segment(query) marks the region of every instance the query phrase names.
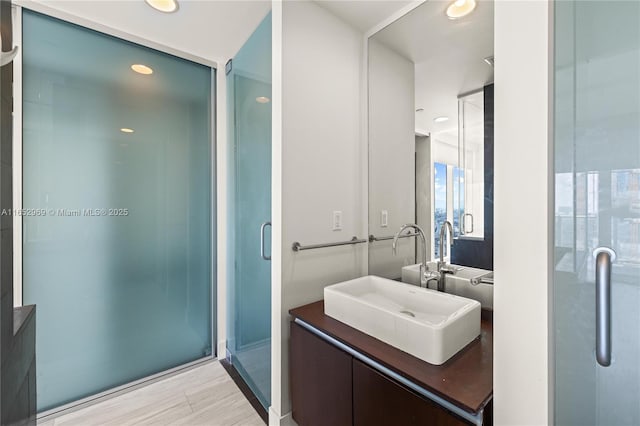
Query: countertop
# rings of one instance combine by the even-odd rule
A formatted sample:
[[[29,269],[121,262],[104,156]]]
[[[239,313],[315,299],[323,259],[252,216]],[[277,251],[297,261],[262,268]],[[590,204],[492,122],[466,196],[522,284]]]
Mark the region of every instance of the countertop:
[[[292,316],[303,321],[378,362],[400,375],[468,412],[476,414],[491,400],[493,388],[493,357],[492,324],[484,315],[481,324],[481,335],[442,365],[430,364],[372,337],[324,314],[324,301],[321,300],[289,311]]]

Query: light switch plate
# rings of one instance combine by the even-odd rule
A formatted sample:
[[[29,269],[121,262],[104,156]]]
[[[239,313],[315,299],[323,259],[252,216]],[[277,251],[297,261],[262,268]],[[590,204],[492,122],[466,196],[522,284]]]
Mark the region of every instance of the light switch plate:
[[[387,227],[388,225],[388,212],[387,210],[383,210],[381,211],[380,220],[380,226],[383,227]]]
[[[338,231],[342,230],[342,211],[333,211],[333,220],[332,227],[333,231]]]

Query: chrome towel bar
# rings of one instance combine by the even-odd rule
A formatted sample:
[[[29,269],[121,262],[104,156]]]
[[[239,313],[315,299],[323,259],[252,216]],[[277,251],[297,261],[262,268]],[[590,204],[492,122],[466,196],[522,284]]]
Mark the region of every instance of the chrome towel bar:
[[[387,240],[392,240],[396,236],[392,235],[393,236],[376,237],[372,234],[370,234],[368,239],[370,243],[371,242]],[[407,233],[399,236],[399,238],[403,238],[412,237],[418,236],[420,234],[413,232],[409,232]]]
[[[361,243],[365,243],[369,240],[363,239],[358,239],[355,235],[351,240],[331,243],[318,244],[308,245],[303,246],[298,242],[294,242],[292,245],[292,250],[296,252],[306,250],[322,248],[339,246],[346,245],[353,245]]]

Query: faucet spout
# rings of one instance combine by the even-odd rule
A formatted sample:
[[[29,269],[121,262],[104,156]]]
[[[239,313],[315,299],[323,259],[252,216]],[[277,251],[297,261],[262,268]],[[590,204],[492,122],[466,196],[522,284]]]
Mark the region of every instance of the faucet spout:
[[[448,230],[449,236],[449,246],[448,251],[449,257],[451,254],[451,246],[453,246],[454,242],[453,228],[451,223],[448,221],[444,221],[441,226],[439,237],[439,261],[437,265],[437,269],[439,274],[438,281],[438,291],[445,292],[446,288],[445,286],[446,282],[445,275],[448,273],[453,273],[454,270],[450,267],[446,265],[444,258],[444,248],[445,238]]]
[[[392,244],[392,251],[395,256],[397,253],[397,243],[403,231],[409,228],[414,229],[419,235],[421,243],[422,253],[422,259],[420,275],[421,281],[421,285],[427,286],[427,279],[426,275],[427,269],[426,240],[425,234],[421,227],[416,224],[410,223],[401,226],[400,230],[395,234]]]
[[[448,229],[449,237],[449,247],[448,252],[450,256],[451,247],[454,243],[453,236],[454,238],[452,224],[448,221],[444,221],[441,226],[439,238],[439,259],[440,263],[444,264],[444,243],[446,235]]]

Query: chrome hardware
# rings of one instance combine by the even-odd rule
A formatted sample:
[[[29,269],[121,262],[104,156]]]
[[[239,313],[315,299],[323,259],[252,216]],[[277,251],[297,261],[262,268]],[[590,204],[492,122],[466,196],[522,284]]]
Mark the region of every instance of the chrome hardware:
[[[271,223],[272,222],[268,221],[261,224],[260,233],[260,252],[262,259],[267,260],[271,260],[271,256],[266,256],[265,253],[265,229],[267,226],[271,226]]]
[[[372,234],[368,237],[370,243],[373,242],[387,240],[391,240],[395,238],[395,235],[392,236],[376,237]],[[397,238],[403,238],[414,237],[419,235],[419,233],[406,232],[408,233],[401,235]]]
[[[612,263],[616,258],[616,254],[612,249],[605,247],[598,247],[593,252],[593,256],[595,260],[596,308],[596,359],[599,364],[605,367],[611,365],[611,277]]]
[[[18,52],[18,48],[17,46],[12,49],[12,50],[5,52],[0,52],[0,67],[4,66],[12,62],[16,56]],[[1,36],[0,38],[0,47],[2,43],[2,41]]]
[[[470,280],[470,284],[474,286],[476,286],[479,284],[486,284],[493,285],[494,281],[493,272],[489,272],[476,277],[471,278]]]
[[[393,238],[392,249],[392,253],[395,255],[397,251],[397,243],[399,238],[402,238],[401,234],[405,229],[409,228],[413,228],[420,237],[423,258],[420,267],[420,285],[426,287],[428,283],[428,271],[426,253],[426,240],[424,232],[421,227],[416,224],[409,223],[403,225]]]
[[[358,239],[355,235],[351,240],[332,243],[317,244],[304,246],[297,242],[292,243],[292,250],[296,252],[306,250],[321,248],[332,247],[344,245],[353,245],[361,243],[365,243],[369,241],[366,239]]]
[[[441,292],[446,292],[445,283],[445,275],[448,273],[453,273],[456,271],[448,266],[444,260],[444,242],[447,229],[449,232],[449,243],[450,241],[448,253],[451,258],[451,247],[453,244],[453,227],[449,221],[444,221],[441,226],[439,237],[440,238],[439,245],[439,260],[437,264],[437,270],[440,275],[438,282],[437,290]]]
[[[473,214],[469,213],[464,213],[462,219],[462,234],[473,233],[474,229],[474,221]],[[468,215],[471,219],[471,228],[468,232],[466,229],[466,218]]]

